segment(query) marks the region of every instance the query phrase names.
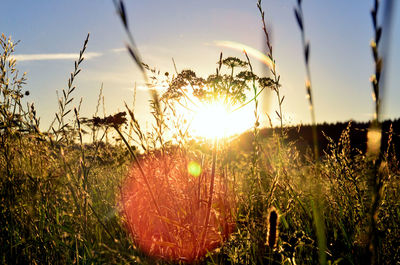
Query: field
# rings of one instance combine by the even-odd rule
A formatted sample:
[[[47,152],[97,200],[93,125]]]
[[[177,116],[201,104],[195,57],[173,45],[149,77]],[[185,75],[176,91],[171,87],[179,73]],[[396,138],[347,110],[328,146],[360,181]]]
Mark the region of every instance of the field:
[[[148,84],[153,128],[149,131],[142,129],[133,106],[125,103],[124,111],[109,115],[101,115],[105,100],[100,89],[95,113],[89,118],[80,116],[80,102],[75,99],[76,88],[74,83],[83,68],[85,52],[90,42],[88,34],[66,85],[59,97],[59,108],[49,129],[42,128],[33,103],[24,105],[29,92],[24,89],[26,77],[18,74],[17,61],[12,57],[16,44],[5,35],[1,35],[0,90],[0,264],[315,264],[400,264],[400,172],[399,161],[400,127],[399,120],[382,122],[380,94],[384,88],[380,79],[384,66],[379,48],[382,28],[376,19],[380,1],[375,1],[372,13],[374,36],[371,46],[374,64],[371,80],[375,116],[367,123],[351,122],[333,125],[316,124],[309,60],[310,47],[306,36],[301,0],[296,2],[294,18],[299,27],[306,71],[305,93],[308,99],[312,124],[290,128],[284,122],[284,97],[278,72],[261,1],[257,2],[268,52],[262,58],[270,71],[267,77],[255,75],[248,53],[244,49],[242,58],[219,56],[216,72],[201,78],[192,70],[164,74],[143,62],[127,22],[127,14],[122,1],[113,1],[129,40],[126,48]],[[216,130],[223,117],[216,114],[221,104],[230,111],[251,104],[253,108],[254,129],[228,137]],[[270,90],[279,107],[274,113],[280,120],[278,126],[260,127],[259,96],[263,90]],[[202,104],[214,111],[205,116],[204,126],[208,136],[191,135],[191,124],[181,110]],[[167,88],[162,94],[153,88],[161,84]],[[218,116],[215,123],[211,116]]]

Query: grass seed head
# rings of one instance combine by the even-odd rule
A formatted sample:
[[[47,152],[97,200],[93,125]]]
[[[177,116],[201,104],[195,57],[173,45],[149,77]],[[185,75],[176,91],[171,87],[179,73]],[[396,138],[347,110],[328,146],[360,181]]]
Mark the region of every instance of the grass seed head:
[[[267,219],[268,229],[267,240],[266,244],[272,249],[276,246],[279,230],[278,229],[278,225],[279,217],[278,213],[274,207],[272,207],[269,212],[268,221]]]

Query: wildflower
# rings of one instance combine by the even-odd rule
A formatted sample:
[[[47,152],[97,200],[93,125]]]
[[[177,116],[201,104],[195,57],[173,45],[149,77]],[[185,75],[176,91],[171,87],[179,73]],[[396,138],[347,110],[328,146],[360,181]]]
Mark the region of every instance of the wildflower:
[[[85,123],[91,123],[95,126],[105,126],[118,127],[124,124],[127,120],[125,116],[126,116],[126,112],[120,112],[114,115],[110,115],[104,118],[96,117],[91,118],[93,119],[82,119],[82,122]]]
[[[271,78],[267,77],[262,77],[264,78],[259,78],[258,81],[260,87],[262,88],[266,88],[270,87],[272,90],[274,86],[274,82]]]
[[[241,60],[235,57],[227,57],[221,62],[225,65],[231,68],[238,67],[243,67],[247,65],[248,63]]]

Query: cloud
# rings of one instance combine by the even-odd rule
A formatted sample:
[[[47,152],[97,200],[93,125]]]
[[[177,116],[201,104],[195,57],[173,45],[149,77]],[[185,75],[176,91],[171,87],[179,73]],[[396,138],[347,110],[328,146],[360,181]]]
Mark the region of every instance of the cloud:
[[[163,93],[166,92],[166,91],[168,87],[164,85],[165,86],[161,85],[149,87],[144,84],[138,84],[137,86],[136,84],[136,89],[140,91],[145,91],[149,92],[151,90],[149,89],[154,89],[159,92]],[[123,89],[128,89],[126,90],[134,91],[135,87],[135,85],[127,87],[123,87]]]
[[[122,47],[120,48],[115,48],[110,50],[110,51],[115,53],[119,53],[127,51],[127,48],[126,47]]]
[[[175,50],[173,49],[171,49],[161,45],[149,45],[145,44],[147,45],[141,45],[137,46],[137,48],[139,52],[144,54],[149,53],[164,54],[169,56],[169,55],[173,54]],[[125,47],[117,47],[119,48],[114,48],[109,50],[109,52],[115,53],[128,52],[127,48]]]
[[[12,57],[18,61],[33,61],[52,60],[63,60],[78,59],[79,55],[80,54],[74,53],[53,53],[49,54],[17,54]],[[97,57],[102,56],[102,53],[94,52],[88,52],[84,54],[84,58],[87,59],[91,59]]]

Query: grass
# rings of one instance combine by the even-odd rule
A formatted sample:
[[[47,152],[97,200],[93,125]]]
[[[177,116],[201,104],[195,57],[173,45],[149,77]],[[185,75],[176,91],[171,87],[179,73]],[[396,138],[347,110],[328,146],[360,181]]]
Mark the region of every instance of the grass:
[[[24,90],[25,75],[19,76],[12,54],[16,44],[2,34],[0,40],[2,50],[0,64],[0,212],[0,262],[4,264],[179,264],[397,264],[400,260],[400,224],[400,175],[393,137],[398,137],[391,126],[387,137],[380,137],[380,93],[384,86],[378,81],[384,67],[378,51],[381,27],[377,24],[378,1],[374,2],[373,16],[375,36],[372,46],[376,71],[371,79],[375,96],[376,114],[369,132],[368,151],[361,151],[351,142],[352,122],[347,125],[337,142],[327,133],[328,146],[320,157],[311,90],[310,46],[305,40],[305,26],[301,2],[297,1],[295,16],[299,25],[307,73],[306,92],[309,98],[315,143],[306,151],[301,151],[289,135],[290,130],[283,123],[284,109],[282,92],[261,1],[257,2],[266,39],[267,55],[272,63],[271,78],[256,76],[246,52],[243,59],[219,56],[217,71],[205,78],[198,77],[194,71],[184,70],[173,75],[158,76],[157,71],[143,64],[130,30],[127,15],[122,1],[113,1],[129,38],[128,50],[144,76],[152,96],[151,107],[155,125],[151,131],[143,132],[132,108],[125,104],[126,111],[107,116],[97,116],[104,99],[100,91],[96,112],[92,118],[79,117],[80,103],[74,100],[74,80],[79,77],[89,39],[88,34],[59,102],[59,109],[48,131],[42,130],[33,104],[23,105],[22,99],[30,94]],[[211,141],[190,135],[190,121],[179,115],[178,107],[189,107],[193,96],[206,103],[221,100],[234,109],[238,105],[255,104],[253,127],[250,148],[245,150],[236,138],[223,138]],[[263,89],[270,89],[276,93],[279,108],[276,113],[280,120],[279,132],[263,138],[259,122],[258,96]],[[168,90],[160,95],[152,88],[158,81],[167,84]],[[253,98],[247,100],[245,91],[253,91]],[[385,151],[381,147],[380,139],[387,139]],[[108,141],[112,134],[118,140]]]

